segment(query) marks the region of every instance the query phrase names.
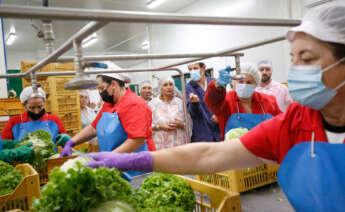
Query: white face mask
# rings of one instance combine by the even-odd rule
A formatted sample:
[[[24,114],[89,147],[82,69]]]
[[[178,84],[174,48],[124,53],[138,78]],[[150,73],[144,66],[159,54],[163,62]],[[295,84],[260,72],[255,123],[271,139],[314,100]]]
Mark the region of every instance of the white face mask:
[[[256,87],[252,84],[236,84],[236,92],[238,97],[243,98],[248,98],[252,96],[254,92],[255,88]]]

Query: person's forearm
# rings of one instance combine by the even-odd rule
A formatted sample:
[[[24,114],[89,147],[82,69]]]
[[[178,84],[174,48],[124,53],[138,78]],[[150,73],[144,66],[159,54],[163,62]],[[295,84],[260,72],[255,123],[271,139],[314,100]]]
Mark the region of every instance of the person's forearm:
[[[137,138],[133,139],[128,139],[122,144],[120,146],[113,150],[113,152],[118,153],[128,153],[137,151],[143,144],[145,140],[145,138]]]
[[[215,81],[212,81],[208,86],[206,92],[205,91],[204,101],[206,105],[214,115],[220,115],[224,112],[221,111],[221,106],[222,106],[226,96],[226,92],[225,88],[219,89],[218,90],[215,86]]]
[[[262,161],[247,150],[246,149],[239,140],[233,140],[228,142],[208,143],[197,143],[189,144],[178,147],[152,152],[154,171],[171,173],[182,174],[192,174],[213,173],[232,169],[236,169],[249,167],[262,164]]]
[[[72,139],[77,145],[83,143],[92,139],[96,136],[96,129],[89,125],[83,129],[72,138]]]

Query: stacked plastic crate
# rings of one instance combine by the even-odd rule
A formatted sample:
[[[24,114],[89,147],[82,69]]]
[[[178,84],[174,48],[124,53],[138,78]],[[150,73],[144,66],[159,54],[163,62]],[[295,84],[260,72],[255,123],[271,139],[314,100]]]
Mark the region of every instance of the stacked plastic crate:
[[[51,76],[49,77],[40,77],[36,80],[41,86],[46,93],[47,97],[46,104],[46,111],[55,115],[59,116],[63,123],[65,127],[68,134],[72,136],[81,130],[81,121],[80,110],[79,91],[64,90],[64,84],[75,76]],[[63,71],[69,71],[74,70],[74,63],[70,63],[62,64],[50,63],[38,71],[40,72]],[[31,62],[21,62],[22,72],[25,72],[37,63]],[[32,81],[29,79],[23,78],[23,87],[30,86]]]

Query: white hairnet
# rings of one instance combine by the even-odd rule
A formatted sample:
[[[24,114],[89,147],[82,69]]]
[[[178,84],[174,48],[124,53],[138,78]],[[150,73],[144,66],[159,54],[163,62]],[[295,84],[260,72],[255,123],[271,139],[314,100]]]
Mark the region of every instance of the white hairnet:
[[[131,80],[130,79],[128,75],[124,73],[104,73],[97,75],[100,76],[107,76],[112,78],[117,79],[126,83],[130,83]],[[120,70],[121,68],[113,63],[114,62],[109,61],[105,61],[107,62],[103,62],[108,65],[108,69],[111,70]]]
[[[249,74],[253,77],[256,82],[257,85],[259,85],[261,81],[261,75],[259,71],[255,65],[251,63],[241,63],[240,68],[241,66],[241,73],[245,73]]]
[[[326,3],[311,9],[307,12],[302,21],[301,25],[300,25],[289,30],[287,34],[287,39],[291,42],[294,38],[296,32],[303,32],[312,36],[322,41],[328,42],[332,42],[336,43],[345,44],[345,0],[333,1],[335,2]]]
[[[148,80],[144,80],[146,81],[142,81],[139,85],[139,89],[140,89],[146,85],[150,85],[152,88],[151,82]]]
[[[158,84],[158,88],[161,89],[164,83],[168,82],[172,82],[173,84],[174,85],[175,85],[174,82],[173,78],[169,77],[162,77],[164,78],[160,78]]]
[[[79,94],[82,95],[89,97],[89,92],[86,90],[79,90]]]
[[[29,87],[24,88],[20,95],[20,99],[21,103],[24,103],[28,100],[32,98],[34,98],[36,97],[31,95],[33,95],[33,90],[32,86],[27,86]],[[37,90],[40,95],[42,95],[42,98],[46,99],[46,95],[42,88],[39,87]]]
[[[257,64],[258,68],[263,67],[268,67],[272,68],[272,62],[269,60],[260,60],[262,61],[258,62],[258,66]]]

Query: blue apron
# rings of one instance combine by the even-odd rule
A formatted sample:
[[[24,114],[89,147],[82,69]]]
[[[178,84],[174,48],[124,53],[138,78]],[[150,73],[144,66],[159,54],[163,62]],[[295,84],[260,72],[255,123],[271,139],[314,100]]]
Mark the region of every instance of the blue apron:
[[[296,145],[288,152],[280,166],[278,174],[278,183],[282,188],[288,199],[294,208],[296,212],[341,212],[345,211],[345,144],[331,144],[323,142],[314,142],[314,136],[312,136],[312,142],[304,142]]]
[[[259,114],[241,113],[239,111],[239,104],[237,100],[237,105],[238,113],[235,113],[231,115],[226,124],[225,133],[225,134],[232,129],[237,128],[246,128],[249,130],[253,128],[262,122],[269,119],[273,118],[273,116],[265,113],[264,109],[260,103],[260,106],[263,112],[263,114]]]
[[[127,134],[124,129],[120,121],[117,113],[111,113],[103,112],[101,117],[97,124],[96,129],[98,141],[100,152],[107,151],[112,151],[124,143],[125,140],[127,140]],[[146,142],[135,152],[149,151]],[[132,176],[136,176],[147,172],[129,171],[128,174]]]
[[[46,121],[42,121],[36,120],[38,121],[32,121],[21,123],[16,124],[12,129],[12,133],[14,138],[14,140],[22,140],[26,134],[37,130],[44,130],[48,132],[52,137],[53,142],[55,143],[56,141],[56,136],[57,136],[59,132],[59,128],[56,122],[55,122],[51,120]],[[48,116],[47,112],[45,115]],[[21,118],[22,120],[22,115]]]
[[[0,152],[2,149],[2,144],[1,133],[0,136]]]

